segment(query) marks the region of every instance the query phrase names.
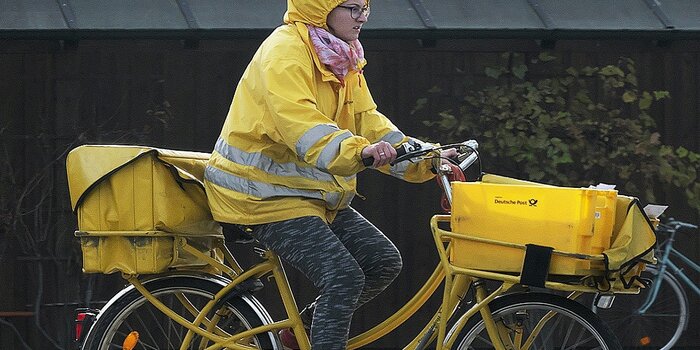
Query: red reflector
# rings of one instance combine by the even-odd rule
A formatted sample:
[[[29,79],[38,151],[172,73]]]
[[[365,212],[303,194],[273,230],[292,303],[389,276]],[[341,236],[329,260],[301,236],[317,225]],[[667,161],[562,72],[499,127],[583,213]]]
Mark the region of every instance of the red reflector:
[[[74,336],[74,340],[77,346],[76,348],[80,348],[83,341],[85,337],[95,322],[96,317],[100,310],[99,309],[83,308],[79,308],[75,310],[75,319]]]
[[[83,312],[79,312],[76,317],[75,330],[75,341],[79,341],[81,339],[83,327],[83,322],[87,314]]]

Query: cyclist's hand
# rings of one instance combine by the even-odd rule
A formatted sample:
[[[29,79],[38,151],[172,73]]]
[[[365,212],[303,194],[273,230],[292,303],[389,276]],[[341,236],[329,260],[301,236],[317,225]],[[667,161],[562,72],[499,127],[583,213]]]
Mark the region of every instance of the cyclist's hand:
[[[385,141],[381,141],[374,144],[369,145],[362,150],[361,155],[362,158],[373,158],[374,160],[372,166],[376,168],[391,163],[395,159],[397,155],[396,151],[391,144]]]
[[[451,149],[442,150],[441,152],[442,164],[450,163],[448,159],[457,159],[457,158],[459,154],[456,148],[449,148]]]

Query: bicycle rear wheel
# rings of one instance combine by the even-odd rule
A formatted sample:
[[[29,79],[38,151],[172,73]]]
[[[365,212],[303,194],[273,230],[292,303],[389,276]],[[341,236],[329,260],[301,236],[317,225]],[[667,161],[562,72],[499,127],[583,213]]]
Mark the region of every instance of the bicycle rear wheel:
[[[501,339],[508,348],[519,349],[524,348],[526,340],[532,336],[534,340],[528,349],[534,350],[541,349],[591,349],[618,350],[622,349],[616,337],[610,330],[591,310],[572,300],[556,295],[544,293],[518,293],[506,295],[497,298],[489,304],[490,309],[496,324],[499,329]],[[488,335],[484,321],[478,313],[469,320],[458,336],[452,350],[493,349],[494,345]],[[542,327],[537,331],[539,323]]]
[[[139,332],[139,339],[135,349],[179,349],[188,330],[164,314],[149,302],[134,287],[129,287],[112,300],[102,311],[86,337],[83,349],[95,350],[122,349],[125,338],[133,331]],[[144,286],[159,300],[179,315],[191,322],[195,319],[195,315],[226,283],[215,278],[176,275],[144,282]],[[215,323],[219,334],[234,334],[271,322],[267,313],[251,295],[242,294],[231,298],[217,306],[206,318],[206,322],[210,324]],[[239,344],[259,349],[283,349],[274,333],[269,332],[242,340]],[[202,349],[213,344],[208,340],[196,334],[188,349]],[[199,327],[205,329],[207,325],[203,324]]]
[[[688,319],[688,305],[687,298],[679,282],[666,270],[661,279],[655,279],[659,271],[654,267],[648,266],[646,270],[642,272],[642,277],[651,279],[656,283],[661,283],[658,294],[649,309],[643,314],[639,312],[640,307],[645,303],[649,294],[649,290],[642,290],[638,295],[617,295],[611,309],[601,309],[593,305],[592,309],[618,334],[623,345],[630,348],[663,349],[671,349],[680,338],[687,325]]]

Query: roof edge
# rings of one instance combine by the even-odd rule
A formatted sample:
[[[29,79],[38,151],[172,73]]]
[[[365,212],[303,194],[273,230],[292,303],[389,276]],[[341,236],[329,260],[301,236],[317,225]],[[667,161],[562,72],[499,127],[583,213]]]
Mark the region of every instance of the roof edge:
[[[371,39],[393,38],[398,39],[525,39],[548,40],[579,40],[583,39],[600,40],[640,39],[655,40],[687,40],[700,39],[700,29],[664,29],[656,30],[552,29],[413,29],[365,29],[361,37]],[[187,40],[226,39],[263,39],[271,33],[274,28],[246,29],[211,29],[200,28],[196,29],[62,29],[50,30],[0,30],[0,39],[45,40],[83,40],[106,39],[174,39]]]

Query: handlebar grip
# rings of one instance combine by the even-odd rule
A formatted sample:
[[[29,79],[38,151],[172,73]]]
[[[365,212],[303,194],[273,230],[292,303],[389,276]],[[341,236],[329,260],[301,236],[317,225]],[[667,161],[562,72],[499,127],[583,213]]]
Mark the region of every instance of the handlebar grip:
[[[395,149],[397,153],[397,158],[402,156],[406,154],[407,150],[405,146],[404,145],[406,144],[401,145]],[[368,166],[366,167],[371,166],[374,162],[374,158],[372,157],[367,157],[369,158],[364,158],[362,159],[363,165]]]
[[[677,221],[673,223],[676,225],[677,229],[681,229],[692,230],[698,229],[698,227],[699,226],[684,222]]]

